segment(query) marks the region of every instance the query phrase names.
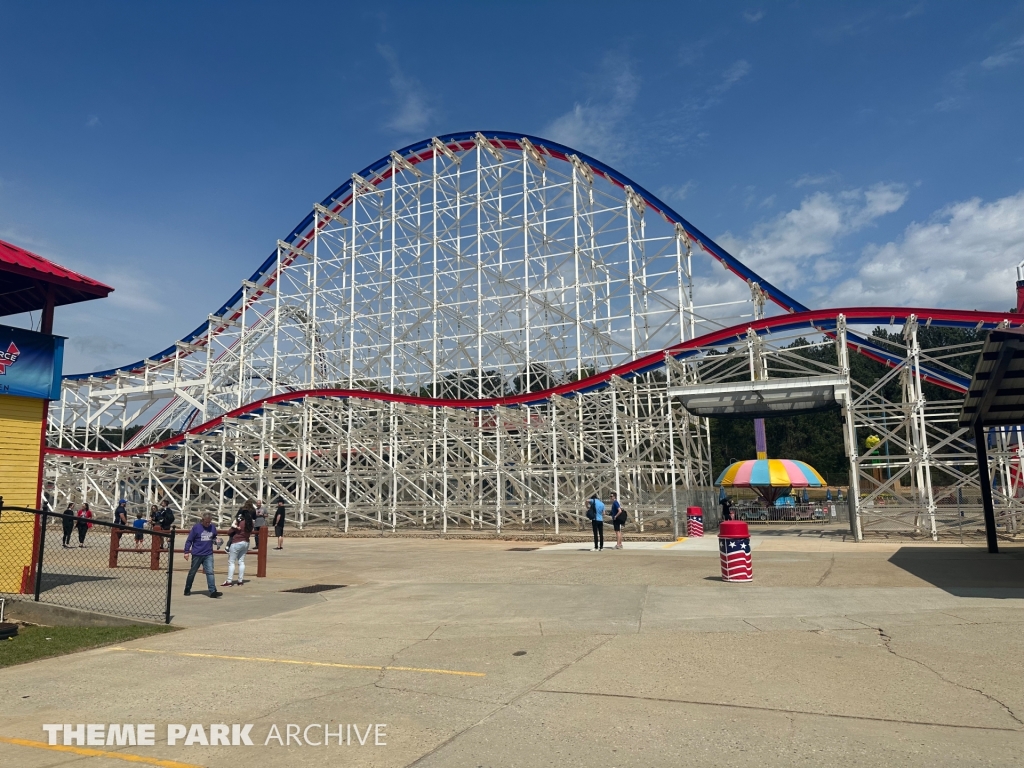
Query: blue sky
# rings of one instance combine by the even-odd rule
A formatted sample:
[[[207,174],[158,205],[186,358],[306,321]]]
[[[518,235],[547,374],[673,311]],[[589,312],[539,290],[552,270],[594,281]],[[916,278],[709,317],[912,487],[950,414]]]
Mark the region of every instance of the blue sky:
[[[76,372],[131,362],[166,347],[217,308],[311,208],[353,172],[415,139],[456,131],[490,129],[538,134],[589,152],[666,198],[685,217],[800,300],[812,306],[889,303],[1004,309],[1014,303],[1013,268],[1024,254],[1024,2],[747,3],[395,3],[370,4],[0,3],[0,237],[114,285],[110,299],[58,310],[55,332],[70,336],[65,371]]]

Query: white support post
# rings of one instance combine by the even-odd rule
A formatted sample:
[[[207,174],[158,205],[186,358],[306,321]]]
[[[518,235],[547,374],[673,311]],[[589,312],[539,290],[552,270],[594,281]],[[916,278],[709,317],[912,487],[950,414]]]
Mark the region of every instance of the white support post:
[[[394,393],[396,389],[396,347],[397,325],[397,269],[398,253],[396,237],[397,233],[397,179],[399,167],[393,158],[392,162],[391,189],[390,244],[390,277],[389,281],[390,293],[389,354],[389,392]]]
[[[613,460],[614,476],[614,489],[617,496],[621,497],[620,479],[619,438],[619,423],[617,402],[618,394],[617,377],[613,376],[609,387],[611,395]]]
[[[663,404],[667,411],[669,451],[669,462],[671,489],[671,507],[673,523],[674,538],[678,540],[681,535],[677,493],[677,469],[675,451],[674,412],[672,399],[666,392],[663,396]],[[666,385],[671,387],[671,366],[668,359],[670,355],[666,354]]]
[[[448,486],[449,482],[448,473],[449,451],[449,413],[447,408],[443,408],[443,418],[442,435],[443,439],[442,460],[442,533],[447,535],[448,513]]]
[[[500,536],[502,524],[502,503],[504,495],[504,479],[502,473],[502,445],[504,438],[502,432],[502,406],[496,406],[494,410],[496,416],[495,439],[495,477],[496,499],[495,508],[496,534]]]
[[[859,452],[856,428],[856,416],[855,399],[850,375],[849,352],[845,317],[841,315],[837,319],[836,344],[840,373],[847,381],[844,397],[843,411],[846,449],[850,465],[848,495],[851,514],[851,528],[856,542],[863,541],[863,535],[860,512]]]
[[[931,459],[927,435],[927,428],[925,416],[925,399],[922,385],[920,363],[921,352],[917,332],[918,324],[916,315],[911,315],[907,321],[904,333],[908,346],[908,354],[910,366],[908,373],[908,382],[912,398],[912,437],[914,446],[915,470],[919,494],[918,503],[924,501],[929,524],[929,532],[933,542],[938,540],[935,515],[936,509],[931,480]]]
[[[558,444],[557,432],[558,418],[558,404],[556,400],[557,396],[552,396],[550,403],[550,411],[551,415],[550,422],[551,426],[552,484],[553,490],[552,495],[554,526],[555,536],[559,535],[559,516],[560,512],[559,503]]]
[[[345,400],[347,415],[346,438],[345,494],[344,517],[344,532],[349,533],[352,479],[352,441],[353,419],[353,409],[355,401],[351,398]]]
[[[281,296],[283,291],[282,278],[282,268],[281,247],[279,243],[276,251],[275,286],[275,305],[273,323],[273,346],[271,391],[273,396],[278,394],[279,372],[279,345],[281,325]]]
[[[308,320],[309,328],[307,334],[310,352],[309,369],[309,388],[314,389],[318,386],[317,373],[317,339],[318,335],[317,310],[318,276],[319,268],[318,249],[319,245],[320,217],[319,210],[314,206],[313,235],[313,251],[311,269],[309,280],[310,284],[310,308]]]

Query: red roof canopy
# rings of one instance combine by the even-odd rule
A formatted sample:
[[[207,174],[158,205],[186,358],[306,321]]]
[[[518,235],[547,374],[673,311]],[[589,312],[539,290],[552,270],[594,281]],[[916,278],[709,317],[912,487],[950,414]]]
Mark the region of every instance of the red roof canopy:
[[[113,288],[57,264],[17,246],[0,240],[0,316],[45,309],[47,292],[52,289],[55,306],[64,305],[105,297],[112,292]]]

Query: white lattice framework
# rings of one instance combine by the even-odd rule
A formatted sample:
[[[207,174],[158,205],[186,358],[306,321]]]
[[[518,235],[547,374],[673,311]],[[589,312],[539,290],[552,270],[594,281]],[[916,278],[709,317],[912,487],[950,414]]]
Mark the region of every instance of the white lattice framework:
[[[489,529],[578,526],[584,497],[616,489],[642,529],[678,524],[679,509],[711,486],[708,425],[671,402],[666,386],[705,377],[705,357],[731,343],[729,335],[706,341],[725,327],[761,321],[766,297],[791,313],[805,308],[741,264],[649,192],[592,158],[535,137],[477,133],[434,138],[392,153],[349,180],[312,210],[230,300],[194,332],[153,358],[109,371],[66,377],[61,402],[51,406],[46,474],[58,497],[112,505],[120,495],[142,504],[166,497],[187,516],[210,510],[222,519],[244,498],[284,498],[300,523],[323,522],[345,526]],[[903,402],[871,410],[872,390],[859,394],[854,431],[902,413],[919,436],[948,421],[948,405],[928,405],[909,377]],[[934,519],[926,440],[905,451],[915,479],[912,507]],[[887,350],[876,339],[853,337],[856,348],[886,360],[896,377],[920,362],[921,350]],[[724,291],[715,265],[722,265],[751,287]],[[787,354],[766,345],[763,328],[754,334],[766,358]],[[853,438],[852,477],[864,472]],[[896,447],[906,431],[894,426],[885,436]]]
[[[727,351],[720,344],[706,349],[698,370],[702,385],[750,379],[837,377],[845,382],[837,393],[841,402],[843,430],[833,437],[843,442],[850,467],[849,496],[856,535],[905,532],[936,539],[941,535],[976,534],[985,528],[975,448],[970,430],[957,423],[964,397],[947,389],[948,399],[926,399],[923,383],[930,378],[934,384],[948,376],[947,384],[964,375],[958,361],[971,360],[981,351],[982,341],[972,340],[940,347],[922,348],[919,339],[920,325],[933,319],[905,311],[888,319],[902,341],[864,331],[852,342],[842,310],[827,320],[768,333],[748,328],[745,339],[735,338]],[[997,526],[1003,532],[1016,536],[1024,519],[1024,491],[1020,469],[1024,451],[1019,428],[990,431],[990,459],[996,479],[993,494]],[[889,366],[881,376],[866,381],[851,375],[850,357],[864,341],[890,354]],[[881,441],[869,451],[863,447],[868,436],[876,436]],[[972,328],[965,319],[953,324]],[[825,328],[826,334],[807,334]],[[885,322],[885,315],[872,319]]]

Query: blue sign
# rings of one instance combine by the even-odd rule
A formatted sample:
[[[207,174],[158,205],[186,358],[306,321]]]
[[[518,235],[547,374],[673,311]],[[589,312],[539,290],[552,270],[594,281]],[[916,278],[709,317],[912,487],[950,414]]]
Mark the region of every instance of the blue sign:
[[[0,325],[0,395],[13,395],[52,400],[60,400],[64,338],[17,328]]]

